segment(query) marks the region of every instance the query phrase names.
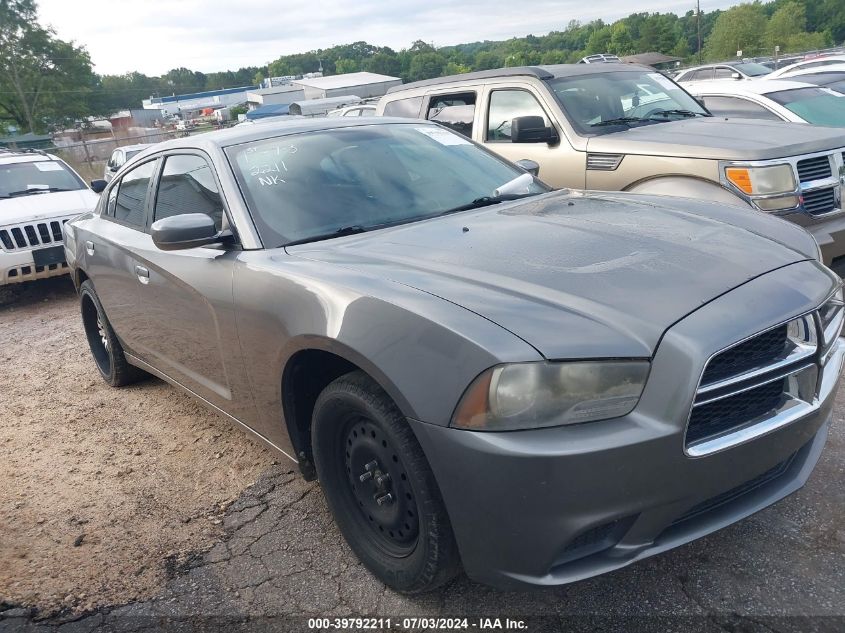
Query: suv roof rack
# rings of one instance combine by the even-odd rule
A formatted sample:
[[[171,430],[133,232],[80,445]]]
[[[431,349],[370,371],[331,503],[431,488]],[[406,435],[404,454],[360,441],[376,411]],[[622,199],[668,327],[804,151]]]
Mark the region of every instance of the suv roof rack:
[[[551,79],[554,75],[547,70],[536,66],[521,66],[519,67],[513,67],[479,71],[424,80],[392,87],[386,92],[388,94],[413,88],[448,83],[455,80],[466,80],[483,79],[516,76],[532,76],[542,79]]]
[[[38,154],[44,156],[50,156],[42,150],[34,148],[11,149],[7,147],[0,146],[0,153],[23,154]]]

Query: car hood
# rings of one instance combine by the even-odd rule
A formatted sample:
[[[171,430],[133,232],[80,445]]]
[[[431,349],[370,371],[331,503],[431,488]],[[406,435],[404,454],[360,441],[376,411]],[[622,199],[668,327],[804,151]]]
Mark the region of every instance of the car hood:
[[[559,192],[512,203],[343,238],[290,247],[289,254],[351,268],[419,289],[466,308],[516,334],[548,358],[623,357],[651,357],[665,329],[710,300],[770,270],[815,257],[811,239],[798,227],[759,213],[681,199],[633,195]]]
[[[588,138],[587,152],[623,154],[634,154],[729,160],[765,160],[823,151],[845,147],[845,132],[827,128],[797,123],[743,119],[728,119],[717,117],[707,117],[675,121],[633,128],[624,131]]]
[[[79,214],[93,210],[99,199],[99,195],[88,189],[82,189],[73,191],[26,195],[12,198],[0,198],[0,226],[5,225]]]

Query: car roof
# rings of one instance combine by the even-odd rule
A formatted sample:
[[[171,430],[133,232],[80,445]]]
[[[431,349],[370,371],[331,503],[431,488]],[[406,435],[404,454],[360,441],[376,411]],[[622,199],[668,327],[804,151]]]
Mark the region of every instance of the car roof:
[[[57,161],[61,160],[57,157],[38,150],[13,150],[0,148],[0,164],[20,163],[27,162]]]
[[[731,79],[728,80],[711,80],[685,83],[685,89],[691,92],[698,93],[704,92],[743,95],[764,95],[768,93],[804,88],[819,88],[815,85],[787,79],[779,80],[780,79],[761,81],[756,80],[748,81],[739,81]]]
[[[794,72],[789,74],[789,78],[796,77],[801,77],[809,75],[815,75],[825,73],[838,73],[840,74],[845,73],[845,62],[840,63],[831,64],[809,68],[799,69]]]
[[[831,55],[820,55],[815,57],[807,58],[783,67],[777,69],[777,72],[788,72],[791,70],[809,63],[816,63],[828,60],[833,61],[840,60],[845,62],[845,54],[835,54]]]
[[[511,77],[518,76],[531,76],[541,79],[547,79],[594,74],[599,74],[617,71],[643,71],[658,72],[653,68],[636,64],[604,62],[591,64],[566,64],[531,66],[521,66],[478,71],[429,79],[401,85],[389,89],[387,94],[392,94],[421,87],[458,82],[464,83],[479,80]]]
[[[149,153],[182,148],[188,149],[192,148],[212,150],[275,137],[301,133],[353,127],[396,124],[431,125],[435,124],[424,120],[394,117],[348,117],[316,118],[299,117],[283,120],[287,117],[277,117],[282,120],[255,125],[243,126],[237,125],[223,130],[208,132],[187,137],[174,139],[158,143],[151,147]]]
[[[121,146],[115,149],[119,149],[128,151],[142,150],[154,145],[150,143],[142,143],[140,144],[136,144]]]

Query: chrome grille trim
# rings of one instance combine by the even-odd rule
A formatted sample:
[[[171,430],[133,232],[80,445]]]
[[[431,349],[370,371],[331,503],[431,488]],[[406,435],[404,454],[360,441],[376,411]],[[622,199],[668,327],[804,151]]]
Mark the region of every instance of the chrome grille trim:
[[[838,288],[815,310],[769,328],[719,350],[709,358],[702,371],[684,432],[684,453],[690,457],[701,457],[736,446],[785,426],[815,411],[836,386],[845,355],[845,341],[840,337],[845,315],[845,311],[836,295]],[[740,371],[726,378],[707,384],[702,384],[708,365],[722,354],[785,326],[789,334],[786,344],[793,346],[763,365]],[[771,385],[782,380],[783,392],[780,402],[774,401],[764,406],[773,408],[758,412],[738,409],[749,418],[730,419],[733,412],[723,413],[725,406],[730,410],[729,398]],[[710,405],[710,409],[700,409],[699,425],[694,426],[696,409]],[[722,400],[726,401],[722,411],[711,407]]]
[[[4,226],[0,227],[0,248],[7,252],[14,252],[49,246],[55,246],[63,243],[63,224],[76,216],[72,215],[65,218],[57,218],[40,220]]]

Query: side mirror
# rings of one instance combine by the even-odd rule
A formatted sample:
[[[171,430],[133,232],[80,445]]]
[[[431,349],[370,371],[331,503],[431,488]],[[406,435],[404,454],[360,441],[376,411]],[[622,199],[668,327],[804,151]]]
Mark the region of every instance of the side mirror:
[[[113,173],[117,172],[119,168],[119,166],[117,165],[110,165],[109,167],[109,171],[111,171]]]
[[[731,73],[731,78],[737,80],[738,80],[742,79],[742,75],[738,72],[735,72]]]
[[[165,251],[186,249],[206,245],[219,241],[224,236],[216,230],[214,221],[209,215],[202,213],[189,213],[163,218],[154,222],[151,227],[151,234],[154,244],[160,249]]]
[[[528,159],[521,159],[516,161],[516,165],[523,169],[525,171],[533,176],[537,177],[539,173],[540,165],[535,161]]]
[[[90,188],[96,193],[101,193],[106,187],[108,183],[102,179],[95,180],[90,180]]]
[[[523,116],[514,118],[511,123],[511,141],[515,143],[541,143],[543,142],[551,144],[559,140],[557,133],[552,127],[546,126],[544,119],[539,116]]]

